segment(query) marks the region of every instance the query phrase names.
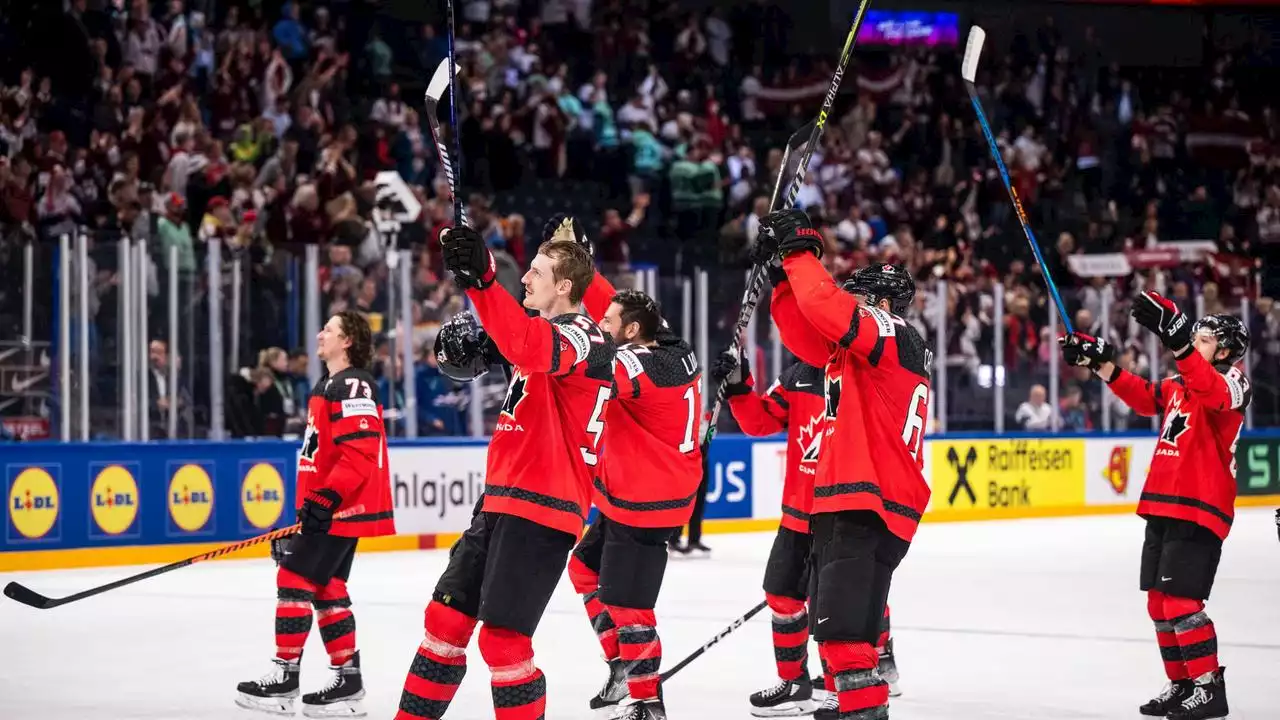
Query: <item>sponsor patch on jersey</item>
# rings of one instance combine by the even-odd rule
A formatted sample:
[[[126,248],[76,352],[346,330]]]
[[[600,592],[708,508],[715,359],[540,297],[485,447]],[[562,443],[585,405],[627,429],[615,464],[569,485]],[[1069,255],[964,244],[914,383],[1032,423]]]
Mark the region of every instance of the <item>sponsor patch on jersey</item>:
[[[874,319],[877,325],[880,337],[894,337],[896,333],[895,326],[893,319],[888,313],[877,307],[863,305],[860,309]]]
[[[632,350],[625,349],[617,351],[616,358],[622,363],[628,374],[629,378],[634,379],[645,372],[641,361]]]
[[[1248,379],[1244,377],[1239,368],[1233,367],[1224,375],[1231,399],[1230,407],[1233,409],[1238,409],[1244,404],[1247,393],[1249,389],[1249,383]]]
[[[341,404],[342,408],[342,417],[347,418],[351,417],[368,416],[377,417],[377,403],[371,399],[359,398],[343,400]]]
[[[581,362],[588,356],[591,342],[587,332],[581,328],[571,325],[556,325],[561,335],[563,341],[567,341],[569,346],[574,350],[575,355],[574,364]]]

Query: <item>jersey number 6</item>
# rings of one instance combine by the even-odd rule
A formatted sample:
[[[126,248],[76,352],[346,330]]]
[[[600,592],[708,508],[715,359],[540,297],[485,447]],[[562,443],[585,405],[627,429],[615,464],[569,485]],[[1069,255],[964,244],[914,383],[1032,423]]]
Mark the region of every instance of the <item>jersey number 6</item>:
[[[928,386],[920,382],[915,388],[911,397],[902,433],[902,439],[914,459],[919,463],[922,452],[925,433],[926,417],[928,409]]]

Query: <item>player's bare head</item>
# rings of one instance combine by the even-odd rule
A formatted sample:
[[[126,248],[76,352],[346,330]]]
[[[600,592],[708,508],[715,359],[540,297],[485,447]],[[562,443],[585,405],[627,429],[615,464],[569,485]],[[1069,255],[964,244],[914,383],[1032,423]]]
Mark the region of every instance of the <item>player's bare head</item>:
[[[366,318],[356,311],[346,310],[332,316],[321,330],[318,336],[317,351],[319,359],[325,362],[330,362],[345,356],[350,367],[367,368],[372,360],[373,349],[372,332]]]
[[[611,303],[600,323],[601,329],[610,334],[616,344],[631,343],[647,344],[653,341],[661,325],[661,312],[658,303],[645,293],[637,290],[624,290],[619,292],[612,298]]]
[[[572,241],[552,240],[542,244],[523,279],[526,292],[525,307],[545,312],[560,305],[578,306],[594,278],[595,271],[590,254],[581,246]]]

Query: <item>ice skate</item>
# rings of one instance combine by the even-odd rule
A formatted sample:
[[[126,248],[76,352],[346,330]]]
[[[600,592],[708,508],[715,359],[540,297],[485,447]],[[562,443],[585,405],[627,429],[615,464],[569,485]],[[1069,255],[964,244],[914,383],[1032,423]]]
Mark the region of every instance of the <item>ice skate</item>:
[[[816,720],[837,720],[839,716],[839,705],[837,693],[827,693],[825,697],[819,706],[813,713],[812,717]]]
[[[799,716],[812,714],[819,704],[814,697],[814,687],[807,674],[793,681],[781,681],[773,686],[752,694],[749,699],[752,706],[751,715],[758,717],[782,717]]]
[[[236,704],[243,708],[278,715],[294,715],[294,700],[299,696],[299,662],[273,658],[273,669],[257,680],[241,682],[237,687],[238,693]]]
[[[664,704],[661,699],[651,699],[630,704],[625,706],[625,710],[622,714],[614,716],[616,720],[667,720]]]
[[[342,666],[329,666],[334,673],[329,683],[320,691],[306,694],[302,698],[302,715],[311,718],[358,718],[367,716],[361,702],[365,695],[360,668],[359,653],[355,652]]]
[[[1142,715],[1158,717],[1165,717],[1175,708],[1180,706],[1183,699],[1189,696],[1195,684],[1190,680],[1170,681],[1157,696],[1141,706],[1139,710]]]
[[[620,658],[608,661],[610,674],[601,690],[590,701],[591,710],[599,710],[616,706],[629,696],[628,686],[626,682],[625,663]]]
[[[1187,696],[1166,715],[1171,720],[1223,720],[1228,718],[1228,707],[1225,689],[1224,668],[1220,667],[1217,671],[1205,674],[1195,680]]]
[[[902,693],[898,685],[899,675],[893,649],[893,640],[891,637],[887,642],[884,648],[879,649],[879,655],[878,670],[880,677],[888,683],[890,697],[899,697]]]

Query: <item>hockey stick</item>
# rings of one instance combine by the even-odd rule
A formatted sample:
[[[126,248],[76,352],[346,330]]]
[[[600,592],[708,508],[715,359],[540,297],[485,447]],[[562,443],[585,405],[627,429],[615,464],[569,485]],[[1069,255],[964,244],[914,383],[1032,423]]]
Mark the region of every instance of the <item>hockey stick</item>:
[[[724,638],[767,607],[767,603],[763,601],[756,606],[721,631],[702,646],[670,669],[662,673],[660,677],[661,681],[665,683],[669,678],[691,663]]]
[[[61,598],[51,598],[36,592],[16,582],[11,582],[4,588],[4,594],[17,602],[42,610],[60,606],[90,597],[198,563],[227,555],[248,547],[295,534],[301,531],[301,522],[287,527],[279,529],[170,564],[100,586]],[[336,515],[334,519],[340,519],[364,513],[364,505],[356,505]]]
[[[992,133],[975,86],[977,68],[985,38],[985,31],[975,24],[971,29],[967,41],[961,69],[962,77],[990,151],[995,161],[1002,181],[1014,207],[1015,213],[1029,243],[1045,280],[1048,289],[1062,319],[1067,334],[1074,332],[1073,325],[1055,282],[1049,270],[1022,204],[1012,184],[997,143]]]
[[[818,115],[809,134],[798,164],[786,193],[785,204],[779,206],[779,194],[791,151],[798,146],[794,141],[803,134],[804,127],[789,139],[780,170],[773,189],[770,206],[771,212],[782,207],[793,207],[814,152],[823,134],[827,120],[831,112],[866,12],[871,0],[861,0],[848,34],[828,91]],[[748,325],[761,296],[766,278],[766,270],[763,264],[755,263],[751,268],[737,321],[734,328],[732,350],[735,354],[741,352],[739,337]],[[724,402],[728,381],[725,377],[718,385],[702,447],[704,454],[714,436],[719,414]]]
[[[454,216],[460,224],[468,225],[464,205],[460,196],[458,180],[450,155],[456,154],[460,158],[458,147],[458,128],[456,120],[456,95],[454,91],[456,72],[454,61],[453,22],[453,1],[448,0],[448,55],[436,68],[426,90],[424,104],[429,125],[436,147],[439,163],[446,177],[452,197]],[[450,95],[451,133],[456,153],[451,153],[443,137],[438,116],[438,104],[447,89]]]

